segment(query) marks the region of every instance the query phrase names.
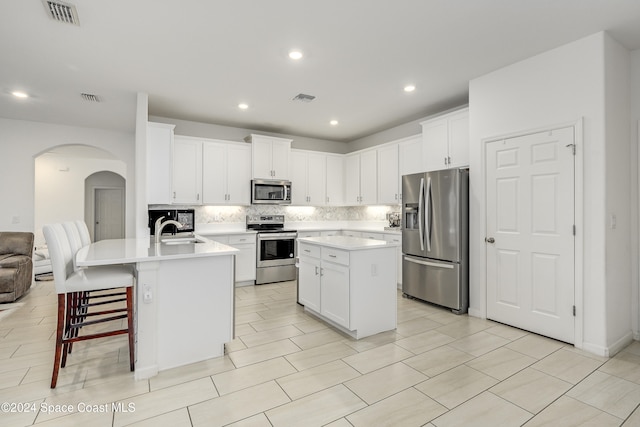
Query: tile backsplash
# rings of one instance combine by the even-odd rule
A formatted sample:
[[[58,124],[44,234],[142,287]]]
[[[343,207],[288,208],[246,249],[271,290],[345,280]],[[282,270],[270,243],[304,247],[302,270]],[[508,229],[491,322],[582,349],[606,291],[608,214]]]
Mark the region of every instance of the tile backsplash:
[[[285,215],[286,221],[299,222],[344,221],[385,221],[387,212],[399,211],[399,206],[365,206],[343,207],[321,207],[266,205],[244,206],[198,206],[150,205],[149,209],[160,209],[191,208],[195,209],[197,223],[202,224],[231,223],[244,223],[247,215]]]

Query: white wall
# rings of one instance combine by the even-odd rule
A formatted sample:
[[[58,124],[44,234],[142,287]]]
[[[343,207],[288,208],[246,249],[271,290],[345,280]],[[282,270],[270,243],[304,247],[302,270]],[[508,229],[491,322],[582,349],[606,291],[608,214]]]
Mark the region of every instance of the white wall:
[[[631,241],[631,259],[636,261],[632,264],[631,278],[632,286],[632,325],[635,339],[640,339],[640,293],[638,288],[640,280],[639,250],[640,216],[640,182],[640,178],[637,167],[631,167],[630,174],[630,180],[632,187],[632,193],[635,197],[631,207],[631,236],[637,237]],[[630,114],[630,159],[639,163],[640,149],[639,151],[640,139],[639,135],[640,125],[640,50],[635,50],[630,56]]]
[[[132,134],[98,129],[57,125],[35,122],[0,118],[0,142],[1,146],[0,167],[1,178],[0,183],[0,230],[34,231],[35,219],[34,193],[35,187],[35,158],[53,147],[64,145],[88,145],[103,149],[124,162],[126,166],[127,194],[127,206],[133,206],[135,198],[134,184],[135,180],[132,173],[134,169],[134,140]],[[134,211],[127,209],[127,235],[131,234],[134,221]],[[12,223],[14,216],[18,219],[19,223]]]
[[[583,270],[575,276],[582,279],[583,299],[576,301],[578,312],[578,341],[576,345],[601,354],[608,353],[610,341],[608,336],[622,335],[616,320],[611,325],[612,330],[607,329],[608,322],[606,301],[608,297],[622,298],[626,290],[618,294],[616,289],[607,289],[607,270],[617,266],[629,269],[629,259],[605,263],[606,255],[607,233],[605,227],[608,207],[605,206],[607,186],[605,116],[605,46],[611,50],[615,43],[604,33],[598,33],[485,75],[470,82],[470,238],[470,313],[481,316],[486,315],[485,227],[484,182],[482,140],[489,138],[583,120],[583,145],[578,147],[582,156],[584,175],[579,177],[584,187],[583,204],[575,209],[583,212],[582,223],[578,217],[578,232],[582,241]],[[622,211],[624,206],[614,206],[616,210]]]
[[[72,157],[63,156],[51,153],[45,153],[35,159],[35,179],[34,202],[35,209],[34,220],[34,228],[37,238],[36,245],[43,244],[41,233],[39,232],[44,224],[79,219],[85,219],[86,196],[85,191],[85,179],[94,173],[102,171],[111,171],[126,177],[126,164],[122,161],[118,160]],[[91,224],[88,224],[91,231]]]

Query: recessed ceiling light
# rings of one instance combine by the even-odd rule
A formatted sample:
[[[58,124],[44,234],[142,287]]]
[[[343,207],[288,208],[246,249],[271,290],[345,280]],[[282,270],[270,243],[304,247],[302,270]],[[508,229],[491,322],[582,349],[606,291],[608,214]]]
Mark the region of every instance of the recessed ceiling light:
[[[339,122],[336,120],[332,120],[328,123],[330,123],[330,125],[334,126],[338,125]]]
[[[13,90],[12,95],[18,98],[28,98],[29,96],[27,93],[19,91],[14,91]]]
[[[404,87],[404,91],[407,92],[412,92],[417,88],[413,85],[408,85]]]
[[[289,52],[289,57],[294,60],[298,60],[302,58],[303,57],[303,53],[301,51],[297,50],[293,50]]]
[[[238,108],[244,110],[248,109],[248,104],[244,103],[240,103],[239,105],[238,103]]]

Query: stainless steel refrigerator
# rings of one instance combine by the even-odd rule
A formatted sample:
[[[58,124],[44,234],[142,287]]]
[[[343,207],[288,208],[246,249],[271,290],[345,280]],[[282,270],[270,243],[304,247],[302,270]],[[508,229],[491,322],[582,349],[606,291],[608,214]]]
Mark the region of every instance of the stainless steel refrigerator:
[[[402,177],[402,199],[403,219],[402,223],[403,275],[402,289],[405,295],[450,308],[459,315],[468,311],[468,169],[450,169],[437,171],[406,175]]]

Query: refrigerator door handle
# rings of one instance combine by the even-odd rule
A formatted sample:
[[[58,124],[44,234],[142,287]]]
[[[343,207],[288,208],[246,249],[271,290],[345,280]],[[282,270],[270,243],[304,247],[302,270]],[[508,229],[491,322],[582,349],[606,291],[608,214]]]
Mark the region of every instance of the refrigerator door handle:
[[[431,210],[431,205],[430,201],[432,196],[432,184],[431,177],[427,177],[427,194],[425,198],[426,199],[425,220],[425,236],[427,252],[431,252],[431,232],[430,228]]]
[[[419,227],[420,243],[421,251],[424,251],[424,235],[423,222],[422,218],[424,215],[424,178],[421,178],[420,185],[419,197],[418,212],[418,219],[417,217]]]
[[[404,260],[406,261],[422,265],[441,268],[452,269],[454,268],[454,265],[450,264],[432,262],[419,260],[412,258],[406,257],[405,255]]]

